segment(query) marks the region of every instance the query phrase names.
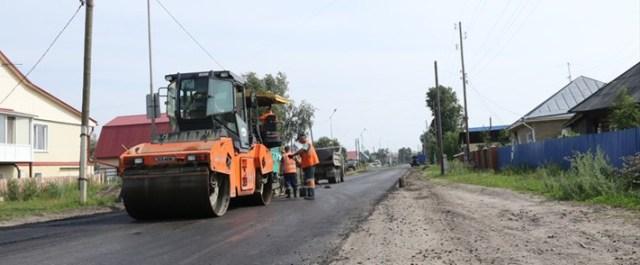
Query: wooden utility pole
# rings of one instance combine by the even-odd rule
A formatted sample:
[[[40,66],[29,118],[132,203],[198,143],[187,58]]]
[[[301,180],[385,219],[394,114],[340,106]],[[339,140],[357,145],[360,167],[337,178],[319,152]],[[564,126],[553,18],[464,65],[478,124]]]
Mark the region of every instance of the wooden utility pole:
[[[85,9],[86,13],[85,20],[84,60],[83,73],[82,113],[81,118],[80,154],[79,180],[80,188],[80,201],[83,205],[87,200],[87,162],[88,156],[89,128],[90,95],[91,83],[91,65],[92,43],[93,10],[94,4],[94,0],[86,0],[85,5],[86,3]]]
[[[445,174],[444,162],[443,151],[443,138],[442,134],[441,111],[440,88],[439,86],[438,75],[437,61],[434,61],[435,82],[437,107],[437,114],[436,118],[437,122],[437,131],[438,153],[438,159],[440,167],[440,174],[443,175]],[[425,141],[426,143],[426,138]]]
[[[463,43],[462,25],[460,21],[458,24],[460,43],[461,60],[462,70],[463,93],[464,105],[464,113],[465,135],[465,141],[464,158],[465,162],[469,162],[470,144],[470,138],[468,122],[467,96],[466,89],[466,84],[467,84],[464,59]]]

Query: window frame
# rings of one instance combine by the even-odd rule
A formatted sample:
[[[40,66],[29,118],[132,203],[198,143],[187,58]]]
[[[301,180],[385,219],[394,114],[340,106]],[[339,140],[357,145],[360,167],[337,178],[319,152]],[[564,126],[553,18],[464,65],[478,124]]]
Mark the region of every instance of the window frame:
[[[33,126],[33,143],[32,147],[34,152],[43,153],[47,153],[48,151],[48,126],[47,124],[39,123],[33,123],[32,128]],[[42,127],[44,131],[43,134],[44,149],[39,149],[38,146],[39,142],[37,136],[38,132],[37,127]]]

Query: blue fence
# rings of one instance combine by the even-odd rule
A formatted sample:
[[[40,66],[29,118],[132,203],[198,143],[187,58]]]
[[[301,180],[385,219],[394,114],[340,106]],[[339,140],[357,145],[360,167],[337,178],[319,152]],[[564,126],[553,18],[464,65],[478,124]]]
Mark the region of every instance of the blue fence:
[[[570,165],[567,159],[577,152],[581,152],[594,151],[599,148],[604,152],[614,167],[621,167],[623,163],[622,158],[640,152],[640,128],[634,128],[620,131],[586,135],[581,136],[546,140],[534,143],[503,147],[498,149],[498,168],[503,169],[507,167],[537,167],[548,164],[555,164],[567,169]]]

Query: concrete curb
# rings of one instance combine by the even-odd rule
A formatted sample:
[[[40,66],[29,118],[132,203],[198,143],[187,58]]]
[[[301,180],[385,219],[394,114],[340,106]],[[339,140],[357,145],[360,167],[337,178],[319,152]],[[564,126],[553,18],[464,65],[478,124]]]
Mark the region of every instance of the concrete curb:
[[[94,207],[83,209],[77,209],[55,213],[46,214],[42,216],[33,216],[21,217],[16,219],[4,221],[0,221],[0,229],[8,229],[28,225],[32,225],[53,222],[70,220],[90,217],[122,211],[124,210],[124,206],[120,203],[110,207]]]

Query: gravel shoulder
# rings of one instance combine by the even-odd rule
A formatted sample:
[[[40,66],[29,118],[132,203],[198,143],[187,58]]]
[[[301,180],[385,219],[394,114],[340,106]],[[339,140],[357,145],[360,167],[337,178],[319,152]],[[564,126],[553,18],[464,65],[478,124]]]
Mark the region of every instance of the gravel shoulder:
[[[640,264],[640,213],[601,206],[588,206],[564,202],[550,201],[540,197],[499,189],[460,184],[451,184],[422,179],[419,173],[413,173],[406,178],[406,187],[391,192],[375,209],[371,216],[347,237],[332,264],[545,264]]]

